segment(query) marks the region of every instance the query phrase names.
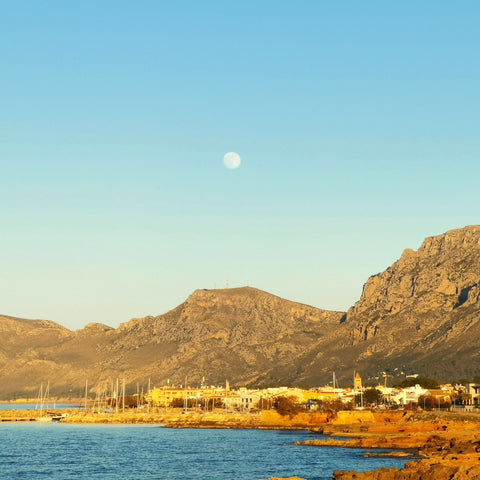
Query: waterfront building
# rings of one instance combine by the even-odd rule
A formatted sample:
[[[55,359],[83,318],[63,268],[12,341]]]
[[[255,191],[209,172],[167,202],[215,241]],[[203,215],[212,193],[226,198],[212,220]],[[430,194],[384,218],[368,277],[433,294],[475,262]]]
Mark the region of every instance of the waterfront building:
[[[414,403],[418,403],[419,397],[424,396],[429,394],[429,391],[418,384],[415,384],[415,386],[407,387],[402,389],[400,399],[400,403],[404,405],[408,405]]]
[[[478,383],[468,383],[466,386],[466,391],[465,391],[467,399],[468,404],[471,405],[478,407],[480,406],[480,384]]]

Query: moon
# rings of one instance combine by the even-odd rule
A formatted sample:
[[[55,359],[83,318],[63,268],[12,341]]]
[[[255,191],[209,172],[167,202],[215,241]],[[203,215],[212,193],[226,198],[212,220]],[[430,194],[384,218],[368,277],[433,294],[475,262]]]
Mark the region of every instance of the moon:
[[[236,169],[240,166],[241,162],[241,158],[240,155],[234,152],[229,152],[224,155],[223,160],[225,166],[229,169]]]

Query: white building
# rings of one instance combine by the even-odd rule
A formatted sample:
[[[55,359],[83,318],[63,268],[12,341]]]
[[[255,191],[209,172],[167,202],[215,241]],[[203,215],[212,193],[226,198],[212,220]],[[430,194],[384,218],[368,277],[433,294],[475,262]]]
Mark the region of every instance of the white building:
[[[480,406],[480,384],[476,383],[468,383],[466,387],[466,391],[465,393],[469,396],[468,401],[471,401],[470,405]]]
[[[429,394],[429,390],[422,387],[417,383],[415,386],[403,388],[400,395],[400,401],[403,405],[407,405],[411,403],[418,403],[419,397]]]

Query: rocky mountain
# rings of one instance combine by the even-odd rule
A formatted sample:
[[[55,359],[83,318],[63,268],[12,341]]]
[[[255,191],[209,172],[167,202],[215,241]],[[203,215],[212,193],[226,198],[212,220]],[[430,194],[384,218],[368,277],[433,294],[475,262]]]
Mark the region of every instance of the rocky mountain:
[[[186,376],[190,384],[199,384],[203,376],[208,384],[219,384],[228,379],[231,384],[290,384],[315,385],[329,381],[333,370],[343,382],[351,379],[355,368],[365,377],[400,376],[402,372],[434,376],[441,381],[480,374],[480,226],[471,226],[426,239],[417,251],[405,250],[400,259],[385,271],[368,278],[359,301],[347,312],[331,312],[289,301],[250,287],[218,290],[197,290],[182,304],[163,315],[132,320],[115,329],[99,324],[89,324],[83,329],[74,332],[52,322],[0,316],[0,397],[35,395],[41,382],[50,382],[51,391],[60,394],[81,395],[87,381],[90,389],[100,391],[116,377],[124,378],[130,389],[146,387],[148,382],[159,385],[169,380],[175,384],[184,383]]]
[[[382,370],[405,364],[412,370],[440,378],[458,378],[462,376],[473,376],[480,372],[480,226],[470,226],[425,239],[418,251],[405,250],[400,259],[384,272],[369,278],[364,287],[361,299],[347,312],[346,321],[349,331],[349,341],[357,354],[359,365],[367,367],[371,372],[373,362]]]
[[[25,391],[34,396],[40,384],[50,382],[50,389],[80,396],[86,381],[91,387],[101,389],[118,376],[130,386],[146,387],[149,380],[154,384],[162,384],[168,380],[177,385],[184,382],[186,377],[193,383],[199,384],[203,376],[211,384],[223,384],[227,378],[232,384],[266,381],[291,382],[296,378],[303,362],[297,360],[316,347],[318,340],[340,323],[343,313],[326,311],[286,300],[250,287],[216,290],[197,290],[181,305],[164,315],[131,320],[115,330],[100,324],[91,324],[81,330],[73,332],[51,322],[23,320],[0,316],[0,330],[5,340],[0,348],[0,397],[22,396]]]

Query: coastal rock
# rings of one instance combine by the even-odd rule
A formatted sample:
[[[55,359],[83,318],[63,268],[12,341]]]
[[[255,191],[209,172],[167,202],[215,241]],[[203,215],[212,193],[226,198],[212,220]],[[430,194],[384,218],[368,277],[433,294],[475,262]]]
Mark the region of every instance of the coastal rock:
[[[308,480],[303,478],[297,477],[270,477],[269,480]]]
[[[385,468],[381,468],[375,471],[361,473],[354,471],[335,471],[333,475],[333,480],[467,480],[480,479],[480,472],[479,457],[473,459],[462,459],[464,463],[457,461],[444,461],[436,460],[432,462],[426,461],[414,462],[410,462],[402,469],[393,468],[389,469]],[[474,460],[477,464],[472,464]]]

